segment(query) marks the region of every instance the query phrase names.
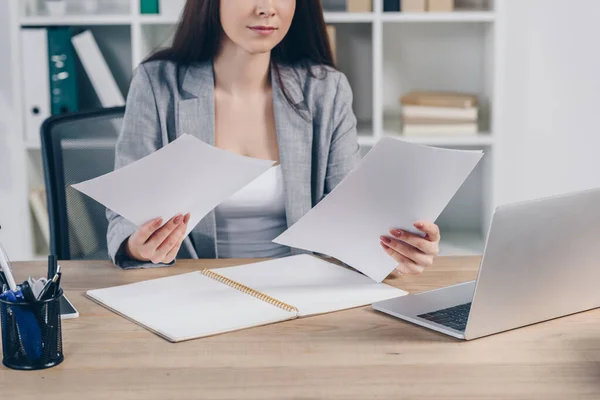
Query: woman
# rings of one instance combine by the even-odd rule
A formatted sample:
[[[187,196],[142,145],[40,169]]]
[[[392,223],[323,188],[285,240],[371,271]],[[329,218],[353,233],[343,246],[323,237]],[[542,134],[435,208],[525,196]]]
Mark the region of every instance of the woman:
[[[320,2],[315,0],[188,0],[172,46],[153,55],[136,70],[128,97],[123,129],[116,147],[116,169],[156,151],[185,132],[219,148],[251,157],[280,162],[207,215],[185,238],[189,214],[176,216],[163,225],[163,220],[151,221],[139,228],[112,212],[107,210],[109,253],[114,263],[125,268],[172,264],[177,257],[222,258],[278,257],[301,252],[270,242],[277,236],[303,216],[345,177],[360,160],[355,117],[352,110],[352,93],[346,77],[335,69],[325,27]],[[379,238],[383,250],[397,261],[399,274],[419,274],[438,255],[439,228],[429,221],[418,221],[414,225],[426,234],[424,238],[397,230]]]

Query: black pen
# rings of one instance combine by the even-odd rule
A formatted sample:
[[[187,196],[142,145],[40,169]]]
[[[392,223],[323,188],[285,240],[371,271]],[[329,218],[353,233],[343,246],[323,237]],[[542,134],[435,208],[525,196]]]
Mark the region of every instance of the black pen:
[[[56,256],[52,254],[48,256],[48,274],[47,278],[48,280],[52,280],[56,273],[56,267],[57,263]]]
[[[37,301],[37,298],[36,298],[28,281],[24,281],[21,285],[21,289],[24,297],[27,302],[33,302]]]
[[[7,281],[3,271],[0,271],[0,284],[2,285],[7,284]]]

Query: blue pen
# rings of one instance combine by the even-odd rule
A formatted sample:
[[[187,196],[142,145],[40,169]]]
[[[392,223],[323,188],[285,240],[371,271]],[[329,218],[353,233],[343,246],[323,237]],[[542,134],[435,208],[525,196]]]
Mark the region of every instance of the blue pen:
[[[16,291],[9,290],[3,293],[0,296],[3,300],[16,304],[9,306],[15,316],[17,328],[21,341],[22,345],[27,357],[32,361],[36,361],[40,359],[42,355],[42,341],[40,328],[33,312],[17,304],[20,302],[24,302],[24,296],[20,289]]]

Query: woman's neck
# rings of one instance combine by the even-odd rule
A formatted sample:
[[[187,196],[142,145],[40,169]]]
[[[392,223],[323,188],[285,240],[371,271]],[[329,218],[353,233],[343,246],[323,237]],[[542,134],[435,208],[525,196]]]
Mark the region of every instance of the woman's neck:
[[[264,91],[270,87],[270,52],[259,54],[250,54],[236,45],[226,37],[213,63],[216,88],[231,94],[244,94],[249,92]]]

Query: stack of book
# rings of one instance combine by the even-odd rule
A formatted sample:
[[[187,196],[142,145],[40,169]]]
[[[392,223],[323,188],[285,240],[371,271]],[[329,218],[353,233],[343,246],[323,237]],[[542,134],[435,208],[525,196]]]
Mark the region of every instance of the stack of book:
[[[407,135],[459,135],[478,134],[478,101],[477,96],[469,94],[445,92],[433,92],[413,91],[401,97],[400,101],[402,106],[402,134]]]
[[[364,12],[364,13],[368,12],[372,12],[373,6],[373,1],[371,0],[346,0],[346,11],[349,12]]]

